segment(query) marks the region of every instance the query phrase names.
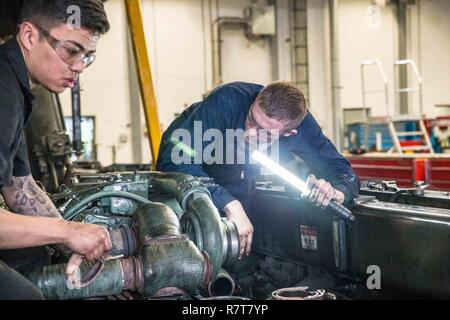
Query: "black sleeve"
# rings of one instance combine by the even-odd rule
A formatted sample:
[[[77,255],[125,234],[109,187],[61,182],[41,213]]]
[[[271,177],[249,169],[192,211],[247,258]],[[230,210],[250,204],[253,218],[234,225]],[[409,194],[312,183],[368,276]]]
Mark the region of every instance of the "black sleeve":
[[[332,142],[323,134],[322,130],[315,120],[312,115],[308,115],[301,130],[301,135],[300,139],[305,142],[303,146],[295,145],[291,146],[291,151],[299,155],[307,164],[311,169],[317,178],[326,180],[330,182],[334,188],[344,193],[346,205],[358,194],[360,187],[360,180],[352,168],[348,160],[343,157],[338,151]]]
[[[29,166],[29,164],[27,152],[27,146],[24,134],[22,132],[21,136],[21,140],[19,144],[18,148],[14,161],[13,176],[18,177],[22,177],[27,176],[31,174]]]
[[[18,104],[18,98],[10,81],[5,77],[7,76],[0,75],[0,186],[2,186],[6,183],[8,183],[11,175],[11,153],[14,149],[18,125],[16,104]]]

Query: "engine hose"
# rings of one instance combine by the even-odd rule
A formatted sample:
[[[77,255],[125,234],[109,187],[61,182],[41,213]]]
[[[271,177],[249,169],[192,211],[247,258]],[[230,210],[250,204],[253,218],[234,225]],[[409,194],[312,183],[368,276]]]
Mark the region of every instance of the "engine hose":
[[[150,204],[142,205],[137,208],[134,215],[134,227],[138,235],[140,247],[142,248],[149,240],[161,237],[180,237],[181,235],[179,221],[174,213],[168,206],[161,203],[152,203]]]
[[[388,200],[388,202],[393,202],[397,200],[401,195],[408,194],[409,191],[407,190],[399,190],[395,192]]]
[[[224,252],[237,251],[226,248],[233,243],[237,243],[239,247],[239,240],[235,241],[227,241],[227,235],[222,225],[220,214],[211,199],[211,196],[206,186],[200,181],[191,175],[182,173],[155,173],[151,179],[152,186],[159,192],[171,195],[176,198],[183,210],[195,216],[192,222],[198,222],[201,231],[201,235],[197,235],[196,240],[192,239],[200,250],[205,250],[211,258],[211,262],[213,266],[213,278],[217,275],[222,265],[226,263]]]
[[[236,288],[236,284],[235,281],[225,269],[221,269],[215,278],[209,283],[207,288],[207,292],[210,297],[227,296],[232,296]]]
[[[149,200],[153,202],[163,203],[171,208],[179,219],[183,216],[184,212],[180,205],[179,204],[176,198],[170,195],[159,193],[153,193],[149,195]]]
[[[81,210],[88,204],[93,201],[103,198],[110,197],[119,197],[131,199],[144,204],[150,203],[152,202],[145,198],[132,193],[120,191],[116,191],[112,192],[99,192],[89,196],[85,198],[75,205],[62,215],[65,220],[72,220],[79,212]]]
[[[195,194],[190,199],[187,206],[190,213],[194,215],[199,224],[201,235],[197,235],[198,241],[193,240],[199,248],[199,250],[205,250],[210,256],[213,269],[212,272],[213,279],[217,275],[223,263],[224,237],[221,219],[218,211],[208,196],[204,194]]]
[[[106,254],[109,256],[118,256],[122,255],[125,258],[136,255],[138,252],[138,240],[134,229],[127,225],[122,225],[119,229],[115,230],[110,230],[109,232],[112,245],[112,249]]]
[[[190,292],[200,287],[205,287],[210,282],[211,276],[211,267],[208,254],[199,250],[194,243],[181,234],[179,221],[174,212],[167,206],[160,203],[151,203],[139,207],[135,213],[135,223],[138,227],[144,276],[144,286],[142,289],[146,296],[152,296],[162,289],[167,288],[179,288],[186,292]]]
[[[99,268],[94,262],[82,262],[79,269],[79,282],[77,287],[68,281],[66,274],[67,264],[52,265],[29,272],[26,276],[32,282],[41,290],[46,298],[68,300],[121,294],[125,290],[140,291],[145,297],[150,297],[169,288],[178,288],[186,292],[192,292],[199,288],[206,288],[212,277],[212,268],[208,253],[199,250],[194,243],[181,234],[178,220],[174,212],[166,205],[159,203],[150,203],[139,206],[135,213],[134,226],[135,232],[138,236],[140,245],[139,256],[126,259],[105,261]]]
[[[174,196],[177,200],[183,210],[186,210],[189,199],[194,193],[203,193],[210,197],[210,194],[206,186],[203,185],[203,183],[194,177],[188,174],[180,173],[155,173],[152,177],[150,182],[154,188],[160,192]]]
[[[193,242],[183,237],[179,238],[174,238],[160,239],[148,242],[141,252],[144,276],[144,286],[142,290],[146,296],[151,297],[164,288],[179,288],[186,292],[191,293],[199,288],[206,288],[211,278],[211,268],[209,258],[206,252],[200,252]]]
[[[67,264],[60,264],[43,267],[28,273],[24,275],[39,288],[47,299],[54,300],[60,300],[81,299],[101,296],[116,295],[121,293],[125,290],[135,290],[142,286],[142,269],[137,266],[136,259],[132,258],[127,260],[114,260],[105,262],[100,273],[96,275],[95,281],[88,286],[72,284],[67,280],[66,271]],[[80,266],[79,276],[81,281],[93,269],[94,263],[90,262],[83,262]],[[132,280],[124,281],[124,275],[127,275],[127,279],[134,279]],[[141,275],[138,274],[141,269]]]

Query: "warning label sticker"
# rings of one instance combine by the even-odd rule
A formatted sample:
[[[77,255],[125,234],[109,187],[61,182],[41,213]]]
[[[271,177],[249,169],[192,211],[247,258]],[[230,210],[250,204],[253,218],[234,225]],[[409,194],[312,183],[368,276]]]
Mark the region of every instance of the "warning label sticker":
[[[306,226],[302,225],[301,227],[300,225],[301,240],[302,248],[305,250],[311,250],[316,251],[318,250],[317,233],[317,228],[315,227]]]

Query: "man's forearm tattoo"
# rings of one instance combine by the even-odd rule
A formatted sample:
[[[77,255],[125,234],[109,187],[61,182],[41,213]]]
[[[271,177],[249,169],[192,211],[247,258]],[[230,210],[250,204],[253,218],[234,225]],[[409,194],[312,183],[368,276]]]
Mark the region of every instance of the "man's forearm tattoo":
[[[31,177],[14,177],[12,187],[14,191],[15,195],[14,194],[15,201],[10,201],[9,205],[13,211],[20,214],[36,216],[43,216],[61,218],[60,214],[44,191],[40,189]]]

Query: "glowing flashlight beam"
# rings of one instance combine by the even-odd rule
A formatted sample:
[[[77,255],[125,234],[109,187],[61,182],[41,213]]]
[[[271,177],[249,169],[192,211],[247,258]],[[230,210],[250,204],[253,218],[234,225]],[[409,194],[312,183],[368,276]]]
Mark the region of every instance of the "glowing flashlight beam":
[[[266,168],[276,175],[282,178],[291,185],[299,190],[304,194],[308,194],[310,192],[305,182],[271,159],[257,150],[252,154],[252,158]],[[331,200],[328,206],[334,213],[340,216],[344,219],[350,222],[355,221],[355,216],[345,207],[334,200]]]
[[[252,158],[259,163],[276,175],[279,176],[294,187],[301,191],[304,195],[310,192],[305,182],[283,167],[271,159],[267,156],[261,153],[261,152],[257,150],[252,154]]]

